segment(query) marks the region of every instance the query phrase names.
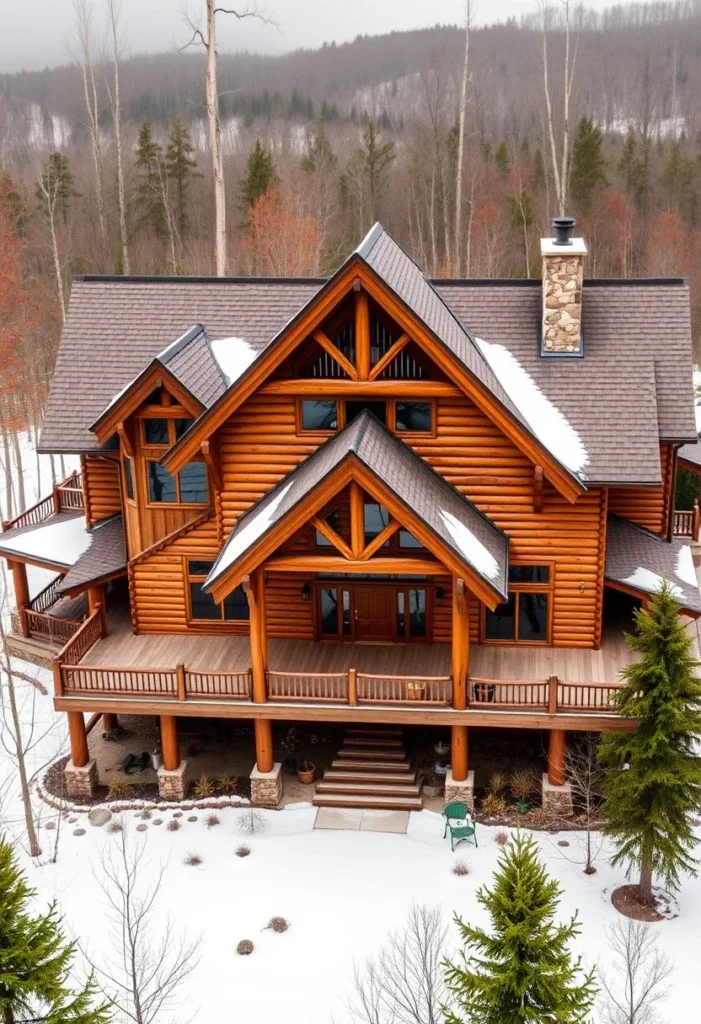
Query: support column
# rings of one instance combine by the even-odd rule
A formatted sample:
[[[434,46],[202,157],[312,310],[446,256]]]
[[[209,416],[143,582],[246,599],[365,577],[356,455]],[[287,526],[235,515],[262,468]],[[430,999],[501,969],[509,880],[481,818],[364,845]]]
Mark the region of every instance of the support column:
[[[570,816],[573,812],[573,806],[571,786],[566,782],[566,731],[561,729],[552,729],[550,732],[548,754],[548,773],[543,775],[542,786],[542,804],[544,810],[558,816]]]
[[[101,627],[102,631],[101,635],[104,637],[107,633],[106,601],[105,600],[105,585],[100,585],[88,588],[88,606],[89,614],[91,614],[99,607],[101,611]]]
[[[22,635],[26,637],[28,634],[25,611],[30,605],[30,598],[28,585],[26,565],[23,563],[8,560],[8,564],[12,571],[16,605]]]
[[[71,758],[66,765],[64,772],[66,790],[68,797],[81,798],[91,798],[95,792],[98,780],[96,761],[89,758],[87,734],[83,712],[67,712],[67,716],[71,751]]]
[[[452,726],[451,747],[451,769],[454,782],[461,782],[466,780],[468,772],[468,733],[467,726],[457,725]]]
[[[113,733],[118,727],[118,722],[117,715],[113,713],[103,713],[102,718],[102,722],[103,732],[108,733]]]
[[[250,636],[252,675],[252,697],[254,704],[267,703],[267,679],[268,657],[264,569],[258,566],[244,584],[250,610]],[[271,720],[266,718],[254,718],[256,763],[251,773],[251,799],[253,803],[266,806],[275,806],[279,803],[282,792],[282,781],[281,764],[274,762]]]
[[[270,719],[260,718],[255,718],[254,724],[256,759],[256,765],[259,771],[263,773],[267,773],[272,771],[274,766],[274,760],[272,734],[272,727]]]
[[[467,708],[469,656],[469,625],[468,596],[464,581],[460,577],[453,576],[452,589],[452,666],[453,688],[453,708],[463,710]]]
[[[177,718],[171,715],[160,715],[161,746],[163,765],[157,771],[159,794],[162,799],[173,800],[181,800],[185,798],[188,786],[187,777],[187,762],[180,759]]]

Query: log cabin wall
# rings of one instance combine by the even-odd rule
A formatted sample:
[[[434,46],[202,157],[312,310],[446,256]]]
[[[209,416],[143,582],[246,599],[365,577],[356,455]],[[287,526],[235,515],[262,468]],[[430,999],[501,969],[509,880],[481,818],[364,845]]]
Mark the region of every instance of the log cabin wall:
[[[90,457],[82,456],[81,461],[81,469],[86,522],[90,526],[99,521],[122,512],[122,504],[119,477],[119,468],[117,458]]]
[[[662,536],[666,536],[668,528],[672,495],[674,460],[672,445],[664,444],[660,446],[661,471],[663,483],[659,486],[647,487],[632,487],[610,488],[609,497],[609,512],[627,519]]]

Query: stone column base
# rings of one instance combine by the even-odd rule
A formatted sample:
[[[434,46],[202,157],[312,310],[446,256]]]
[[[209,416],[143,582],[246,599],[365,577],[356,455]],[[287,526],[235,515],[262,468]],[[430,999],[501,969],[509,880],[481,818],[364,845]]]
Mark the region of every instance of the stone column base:
[[[542,780],[542,806],[544,811],[555,816],[571,816],[573,813],[573,805],[571,785],[567,783],[562,785],[554,785],[549,782],[547,773],[543,773]]]
[[[282,794],[282,766],[279,762],[274,764],[273,770],[269,772],[260,772],[257,767],[253,768],[250,776],[251,784],[251,803],[261,806],[276,807],[280,802]]]
[[[186,797],[189,783],[187,776],[187,763],[184,759],[176,770],[168,770],[163,767],[159,768],[157,772],[159,795],[163,800],[182,800]]]
[[[466,804],[472,813],[474,813],[474,781],[475,775],[474,771],[469,771],[466,780],[462,781],[454,781],[452,773],[452,769],[448,769],[445,780],[445,803],[458,802],[462,802]]]
[[[77,767],[69,760],[64,769],[66,792],[69,797],[80,798],[93,798],[98,782],[98,775],[96,761],[92,759],[85,766]]]

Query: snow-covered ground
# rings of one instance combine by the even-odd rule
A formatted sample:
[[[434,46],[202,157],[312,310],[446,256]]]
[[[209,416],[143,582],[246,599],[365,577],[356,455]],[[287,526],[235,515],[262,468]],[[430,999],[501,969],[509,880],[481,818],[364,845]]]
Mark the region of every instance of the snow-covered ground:
[[[192,938],[202,933],[199,967],[181,988],[173,1023],[220,1024],[231,1019],[244,1024],[349,1024],[344,1001],[350,990],[353,964],[378,950],[389,930],[401,927],[413,902],[440,907],[449,922],[454,911],[474,923],[487,923],[474,897],[479,886],[489,882],[499,853],[494,828],[478,827],[479,849],[464,844],[452,855],[439,816],[427,811],[412,814],[407,835],[352,831],[313,831],[314,809],[300,805],[283,811],[263,813],[266,829],[248,838],[237,827],[246,810],[219,809],[220,825],[207,829],[205,811],[184,813],[180,831],[167,830],[173,811],[154,816],[138,834],[135,826],[143,823],[132,811],[121,818],[132,841],[142,844],[140,868],[147,875],[166,864],[159,904],[163,925]],[[42,904],[57,898],[69,929],[98,961],[115,951],[105,923],[104,897],[97,881],[101,853],[120,838],[88,824],[84,814],[74,824],[62,819],[54,860],[56,813],[44,808],[40,830],[43,855],[33,863],[19,844],[18,853]],[[537,835],[548,869],[563,885],[562,918],[579,911],[583,932],[574,947],[588,964],[608,962],[606,930],[621,919],[610,903],[610,891],[624,881],[623,873],[608,866],[606,846],[599,853],[596,875],[584,875],[579,834]],[[676,965],[662,1013],[665,1020],[691,1023],[700,1019],[701,980],[696,964],[701,923],[701,879],[688,879],[678,897],[679,917],[653,926],[663,952]],[[19,663],[17,667],[46,686],[46,694],[20,678],[17,682],[26,727],[33,705],[39,742],[30,755],[30,770],[39,772],[66,747],[64,721],[52,711],[50,673]],[[11,787],[0,808],[4,829],[22,842],[21,808],[14,766],[0,744],[0,794],[6,779]],[[291,927],[282,935],[263,929],[273,915],[285,916]],[[256,945],[251,957],[237,956],[236,944],[246,937]],[[469,875],[460,878],[451,871],[456,858],[468,863]],[[183,860],[192,852],[203,857],[200,867],[187,866]],[[234,850],[244,842],[251,847],[250,857],[238,858]],[[456,931],[450,923],[450,942],[455,943]]]

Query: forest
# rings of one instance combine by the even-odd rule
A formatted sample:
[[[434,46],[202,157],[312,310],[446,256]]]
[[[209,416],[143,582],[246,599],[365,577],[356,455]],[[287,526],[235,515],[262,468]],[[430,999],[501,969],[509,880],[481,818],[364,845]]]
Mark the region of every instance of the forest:
[[[37,432],[74,274],[328,276],[378,218],[431,277],[539,277],[539,241],[556,213],[574,214],[588,245],[587,277],[690,277],[693,329],[697,353],[701,323],[701,209],[701,1],[616,6],[596,14],[572,3],[542,3],[520,21],[476,27],[472,2],[461,25],[358,39],[276,57],[217,52],[200,26],[183,24],[182,48],[157,55],[126,55],[118,3],[75,0],[69,60],[58,68],[0,76],[0,423],[6,468],[19,431]],[[9,486],[4,518],[20,502]]]

